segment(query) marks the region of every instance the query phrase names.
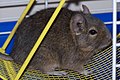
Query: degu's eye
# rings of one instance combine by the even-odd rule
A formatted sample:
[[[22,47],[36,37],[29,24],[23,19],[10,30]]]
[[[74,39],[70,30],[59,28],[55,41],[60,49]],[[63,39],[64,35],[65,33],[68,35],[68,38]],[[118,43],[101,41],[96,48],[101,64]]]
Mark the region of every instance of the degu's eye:
[[[97,31],[93,29],[88,32],[92,35],[96,35],[97,33]]]

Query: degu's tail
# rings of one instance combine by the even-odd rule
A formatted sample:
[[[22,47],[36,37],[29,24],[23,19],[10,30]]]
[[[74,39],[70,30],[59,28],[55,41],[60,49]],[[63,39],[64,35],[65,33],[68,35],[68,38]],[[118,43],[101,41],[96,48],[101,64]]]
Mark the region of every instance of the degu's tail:
[[[8,55],[0,53],[0,58],[6,60],[14,60]]]

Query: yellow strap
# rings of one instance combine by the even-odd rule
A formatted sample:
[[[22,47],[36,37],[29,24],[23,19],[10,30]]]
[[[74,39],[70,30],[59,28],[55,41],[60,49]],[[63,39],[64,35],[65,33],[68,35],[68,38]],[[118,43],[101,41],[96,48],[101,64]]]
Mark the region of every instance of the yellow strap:
[[[35,0],[30,0],[30,1],[26,8],[23,12],[21,16],[17,22],[15,26],[10,34],[2,47],[2,49],[0,49],[0,52],[3,54],[5,54],[5,50],[8,45],[10,42],[16,31],[18,27],[19,26],[26,15],[28,11],[29,11]]]
[[[0,51],[2,54],[6,54],[5,51],[6,48],[10,42],[16,31],[18,27],[19,26],[26,15],[28,11],[29,11],[35,0],[30,0],[30,1],[27,6],[23,12],[21,16],[17,22],[11,33],[8,37],[3,46],[2,47],[1,49],[0,47]],[[7,71],[10,78],[10,80],[14,80],[14,79],[16,76],[16,71],[14,69],[14,67],[13,67],[11,62],[7,61],[3,61]],[[4,77],[0,76],[3,80],[6,80]]]
[[[21,76],[29,63],[34,54],[38,47],[41,43],[46,34],[51,26],[53,22],[57,16],[65,2],[65,0],[61,0],[60,3],[53,14],[46,26],[40,36],[32,49],[27,58],[20,69],[15,79],[16,80],[18,80]]]
[[[120,33],[116,36],[119,38],[120,38]]]
[[[4,80],[9,80],[4,77],[0,75],[0,78]]]
[[[11,62],[9,61],[7,61],[3,60],[5,67],[10,78],[10,80],[14,80],[15,76],[16,76],[16,72]]]
[[[0,48],[0,53],[5,54],[6,54],[4,49]]]

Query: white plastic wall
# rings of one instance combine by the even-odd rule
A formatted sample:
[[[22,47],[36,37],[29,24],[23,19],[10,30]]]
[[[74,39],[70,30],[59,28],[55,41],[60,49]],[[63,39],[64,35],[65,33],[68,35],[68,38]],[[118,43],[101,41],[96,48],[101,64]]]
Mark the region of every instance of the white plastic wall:
[[[30,0],[0,0],[0,22],[11,21],[13,21],[18,20],[18,19],[20,16],[22,12],[25,8],[27,4]],[[112,0],[82,0],[82,1],[80,0],[80,2],[78,6],[74,5],[76,4],[71,4],[69,7],[69,9],[76,10],[80,10],[81,4],[84,4],[88,6],[92,14],[93,13],[101,13],[112,12]],[[38,11],[42,9],[45,8],[45,0],[37,0],[37,5],[35,5],[31,11],[32,12],[28,15],[34,14],[37,10]],[[49,4],[48,3],[48,7],[55,7],[59,4],[57,3],[61,0],[48,0]]]

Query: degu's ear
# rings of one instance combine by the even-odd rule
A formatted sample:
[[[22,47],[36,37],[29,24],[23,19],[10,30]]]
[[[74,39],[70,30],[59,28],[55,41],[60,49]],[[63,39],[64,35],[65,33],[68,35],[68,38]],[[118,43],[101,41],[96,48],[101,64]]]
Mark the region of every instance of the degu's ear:
[[[75,45],[77,45],[76,36],[80,36],[83,31],[85,30],[84,23],[84,19],[82,15],[80,14],[76,14],[73,16],[72,17],[70,21],[70,28],[74,42],[75,42]]]
[[[84,19],[82,15],[81,14],[77,14],[73,16],[72,17],[70,21],[70,28],[73,35],[80,35],[82,31],[83,33],[84,30],[84,25],[83,27],[84,21]]]
[[[87,6],[86,5],[82,5],[83,11],[83,13],[87,14],[91,14]]]

